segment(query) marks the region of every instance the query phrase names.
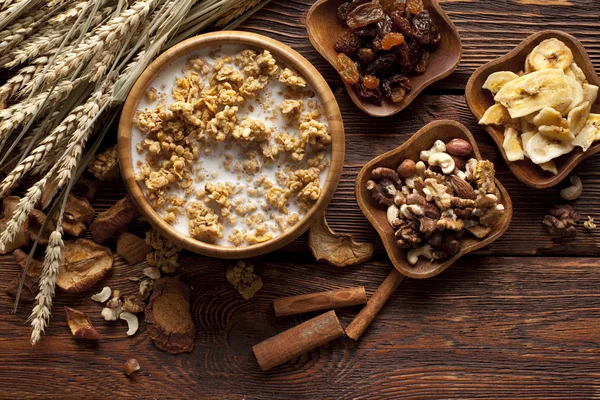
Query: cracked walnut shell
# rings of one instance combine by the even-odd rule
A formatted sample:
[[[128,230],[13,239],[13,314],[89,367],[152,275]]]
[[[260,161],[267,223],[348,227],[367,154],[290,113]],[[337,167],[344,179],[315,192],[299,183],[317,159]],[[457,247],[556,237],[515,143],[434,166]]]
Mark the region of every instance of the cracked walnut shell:
[[[60,269],[56,281],[56,285],[64,291],[70,293],[81,293],[85,291],[101,280],[108,271],[112,268],[113,262],[113,257],[111,251],[106,247],[101,246],[87,239],[79,239],[75,240],[70,240],[65,242],[63,252],[63,260],[60,265]]]
[[[193,351],[196,329],[190,311],[190,291],[187,285],[174,278],[167,277],[159,279],[155,282],[153,291],[145,311],[145,319],[147,323],[147,330],[150,337],[158,348],[173,354]]]

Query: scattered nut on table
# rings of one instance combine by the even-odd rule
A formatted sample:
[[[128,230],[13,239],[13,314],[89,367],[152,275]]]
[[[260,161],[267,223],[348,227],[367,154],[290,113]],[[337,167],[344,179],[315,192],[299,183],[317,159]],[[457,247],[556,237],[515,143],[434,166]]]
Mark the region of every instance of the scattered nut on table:
[[[584,228],[588,230],[592,230],[596,228],[596,225],[594,220],[595,219],[590,216],[587,216],[588,220],[584,222]]]
[[[133,374],[135,372],[140,370],[141,368],[139,363],[137,359],[131,358],[125,362],[123,369],[124,368],[125,375],[129,376]]]
[[[547,229],[551,236],[559,238],[574,238],[577,234],[576,226],[581,218],[579,214],[575,211],[573,207],[569,205],[557,205],[548,211],[548,213],[544,218],[542,222],[545,228]]]
[[[572,186],[565,188],[560,191],[560,195],[563,199],[571,201],[575,200],[581,196],[583,188],[582,181],[578,176],[573,175],[569,178]]]

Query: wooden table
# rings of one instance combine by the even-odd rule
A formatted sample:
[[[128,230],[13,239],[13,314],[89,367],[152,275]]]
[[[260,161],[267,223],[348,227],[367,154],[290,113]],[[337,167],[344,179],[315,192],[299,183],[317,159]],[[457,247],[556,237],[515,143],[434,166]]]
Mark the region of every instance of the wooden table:
[[[509,51],[528,35],[541,29],[562,29],[576,35],[588,49],[596,67],[600,67],[599,27],[600,3],[593,0],[506,0],[500,1],[442,0],[443,6],[458,27],[464,44],[463,60],[455,74],[427,90],[398,116],[375,120],[361,113],[351,102],[333,68],[310,46],[303,23],[312,0],[276,0],[247,21],[241,28],[279,39],[305,55],[330,82],[342,111],[346,129],[347,153],[343,177],[328,211],[330,224],[336,231],[354,233],[358,240],[375,242],[376,253],[372,261],[357,267],[338,269],[314,261],[308,251],[305,236],[284,249],[253,261],[265,285],[253,300],[244,301],[225,279],[227,262],[184,253],[181,258],[183,280],[192,286],[192,309],[198,332],[193,353],[175,356],[159,351],[148,338],[143,325],[136,336],[127,338],[124,323],[105,324],[89,295],[107,284],[126,293],[136,288],[126,277],[139,274],[144,265],[129,267],[119,258],[109,278],[81,296],[58,294],[51,324],[44,339],[33,349],[29,343],[28,304],[22,305],[16,315],[11,314],[12,298],[0,292],[0,398],[106,398],[119,397],[229,399],[422,398],[430,399],[453,398],[598,398],[600,391],[600,229],[588,233],[580,226],[576,241],[554,243],[540,224],[545,211],[558,199],[558,189],[534,191],[515,180],[486,133],[476,123],[466,105],[464,95],[465,82],[476,67]],[[271,304],[273,298],[364,284],[370,295],[392,268],[376,235],[356,205],[353,192],[354,178],[362,165],[376,155],[397,147],[427,122],[443,118],[454,119],[470,127],[486,156],[496,163],[499,178],[511,194],[515,209],[513,222],[504,236],[492,245],[464,259],[436,278],[424,281],[406,279],[359,342],[343,338],[268,372],[261,372],[252,353],[251,346],[312,316],[308,315],[275,319]],[[584,194],[574,205],[582,214],[600,218],[600,157],[592,156],[575,170],[584,182]],[[62,308],[66,304],[90,313],[104,339],[94,346],[72,340]],[[101,212],[125,194],[123,183],[115,181],[103,186],[94,205]],[[5,287],[18,273],[11,255],[0,258],[0,287]],[[130,356],[138,359],[143,370],[132,379],[125,377],[121,366]],[[338,311],[345,326],[357,312],[357,307]],[[139,224],[133,230],[141,234],[146,228]]]

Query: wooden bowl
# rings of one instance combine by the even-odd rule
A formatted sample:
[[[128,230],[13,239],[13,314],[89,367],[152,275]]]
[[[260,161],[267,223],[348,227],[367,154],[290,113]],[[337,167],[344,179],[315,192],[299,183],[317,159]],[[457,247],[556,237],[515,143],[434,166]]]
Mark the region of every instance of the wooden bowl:
[[[345,147],[343,123],[340,111],[334,96],[326,82],[317,70],[301,55],[289,47],[277,41],[261,35],[246,32],[222,31],[200,35],[179,43],[158,57],[142,74],[131,91],[124,106],[119,124],[118,141],[118,151],[122,174],[129,194],[149,223],[175,244],[186,249],[207,256],[234,259],[258,256],[275,250],[291,242],[307,230],[321,215],[327,207],[339,182],[343,166]],[[330,165],[321,196],[315,204],[298,223],[282,234],[266,242],[242,247],[227,247],[203,242],[180,233],[164,221],[148,202],[134,176],[132,153],[135,149],[131,142],[131,134],[134,115],[141,99],[156,76],[172,62],[201,48],[218,46],[227,44],[237,44],[252,48],[269,50],[275,58],[283,62],[304,76],[313,89],[321,103],[323,112],[327,119],[332,137],[332,144]]]
[[[412,89],[400,103],[393,103],[386,100],[380,106],[361,100],[352,86],[344,83],[351,98],[358,108],[369,115],[377,117],[384,117],[393,115],[403,110],[429,85],[448,76],[457,68],[462,56],[462,47],[459,34],[455,26],[440,6],[437,0],[423,0],[425,7],[430,13],[432,19],[438,26],[441,36],[441,42],[431,53],[428,67],[425,73],[421,75],[413,75],[409,77],[412,84]],[[337,18],[336,12],[337,8],[345,0],[319,0],[308,10],[306,25],[309,39],[317,51],[335,68],[337,64],[337,53],[334,49],[334,44],[340,35],[348,29]]]
[[[482,159],[474,138],[467,128],[458,122],[447,120],[431,122],[420,130],[401,146],[391,151],[377,157],[364,166],[357,177],[355,185],[355,194],[361,210],[379,234],[389,257],[396,269],[406,276],[419,279],[429,278],[442,272],[462,256],[488,245],[500,237],[507,229],[512,218],[513,208],[509,194],[496,178],[496,184],[500,191],[502,197],[501,202],[504,206],[506,211],[502,219],[493,229],[487,237],[481,240],[473,237],[463,238],[460,252],[450,259],[430,261],[420,258],[416,265],[411,265],[406,259],[406,250],[399,248],[396,242],[393,229],[387,221],[386,210],[381,208],[373,201],[370,194],[366,189],[367,182],[370,178],[372,170],[379,167],[387,167],[395,170],[400,163],[408,158],[418,162],[420,150],[429,149],[437,139],[446,143],[455,138],[459,138],[469,141],[473,148],[472,158]]]
[[[523,70],[526,57],[541,41],[551,38],[556,38],[562,41],[572,50],[575,61],[584,72],[589,82],[600,87],[600,80],[595,71],[589,56],[582,44],[573,36],[562,31],[548,30],[531,35],[513,50],[506,55],[490,62],[477,69],[468,82],[466,88],[466,99],[469,107],[477,120],[481,119],[487,108],[494,104],[493,95],[488,91],[481,88],[489,75],[498,71],[512,71],[516,73]],[[553,187],[559,183],[584,159],[600,151],[600,143],[593,144],[585,153],[578,147],[571,152],[554,160],[558,171],[557,176],[545,171],[528,159],[515,162],[508,161],[506,154],[503,148],[504,129],[492,126],[485,126],[486,130],[495,142],[512,172],[520,181],[529,186],[538,189]],[[600,112],[599,98],[592,108],[592,112]]]

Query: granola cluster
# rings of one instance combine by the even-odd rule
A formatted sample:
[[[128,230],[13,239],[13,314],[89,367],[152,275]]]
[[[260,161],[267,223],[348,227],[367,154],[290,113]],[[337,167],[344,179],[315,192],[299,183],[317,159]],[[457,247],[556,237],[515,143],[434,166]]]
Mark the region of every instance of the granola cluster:
[[[165,273],[173,273],[179,265],[178,258],[178,253],[181,249],[166,239],[156,230],[151,230],[146,233],[146,243],[152,247],[154,251],[148,254],[146,258],[149,265],[154,266],[160,269]]]
[[[231,246],[241,246],[265,242],[280,234],[299,221],[321,196],[321,182],[329,166],[328,147],[332,140],[326,120],[321,114],[320,105],[304,77],[277,61],[270,52],[247,49],[230,56],[222,49],[217,49],[205,57],[195,56],[184,64],[181,76],[175,77],[170,93],[152,88],[148,92],[147,100],[156,104],[151,107],[138,110],[134,124],[143,137],[136,147],[143,159],[137,162],[136,179],[144,188],[146,197],[167,222],[181,229],[186,225],[188,235],[199,240]]]

